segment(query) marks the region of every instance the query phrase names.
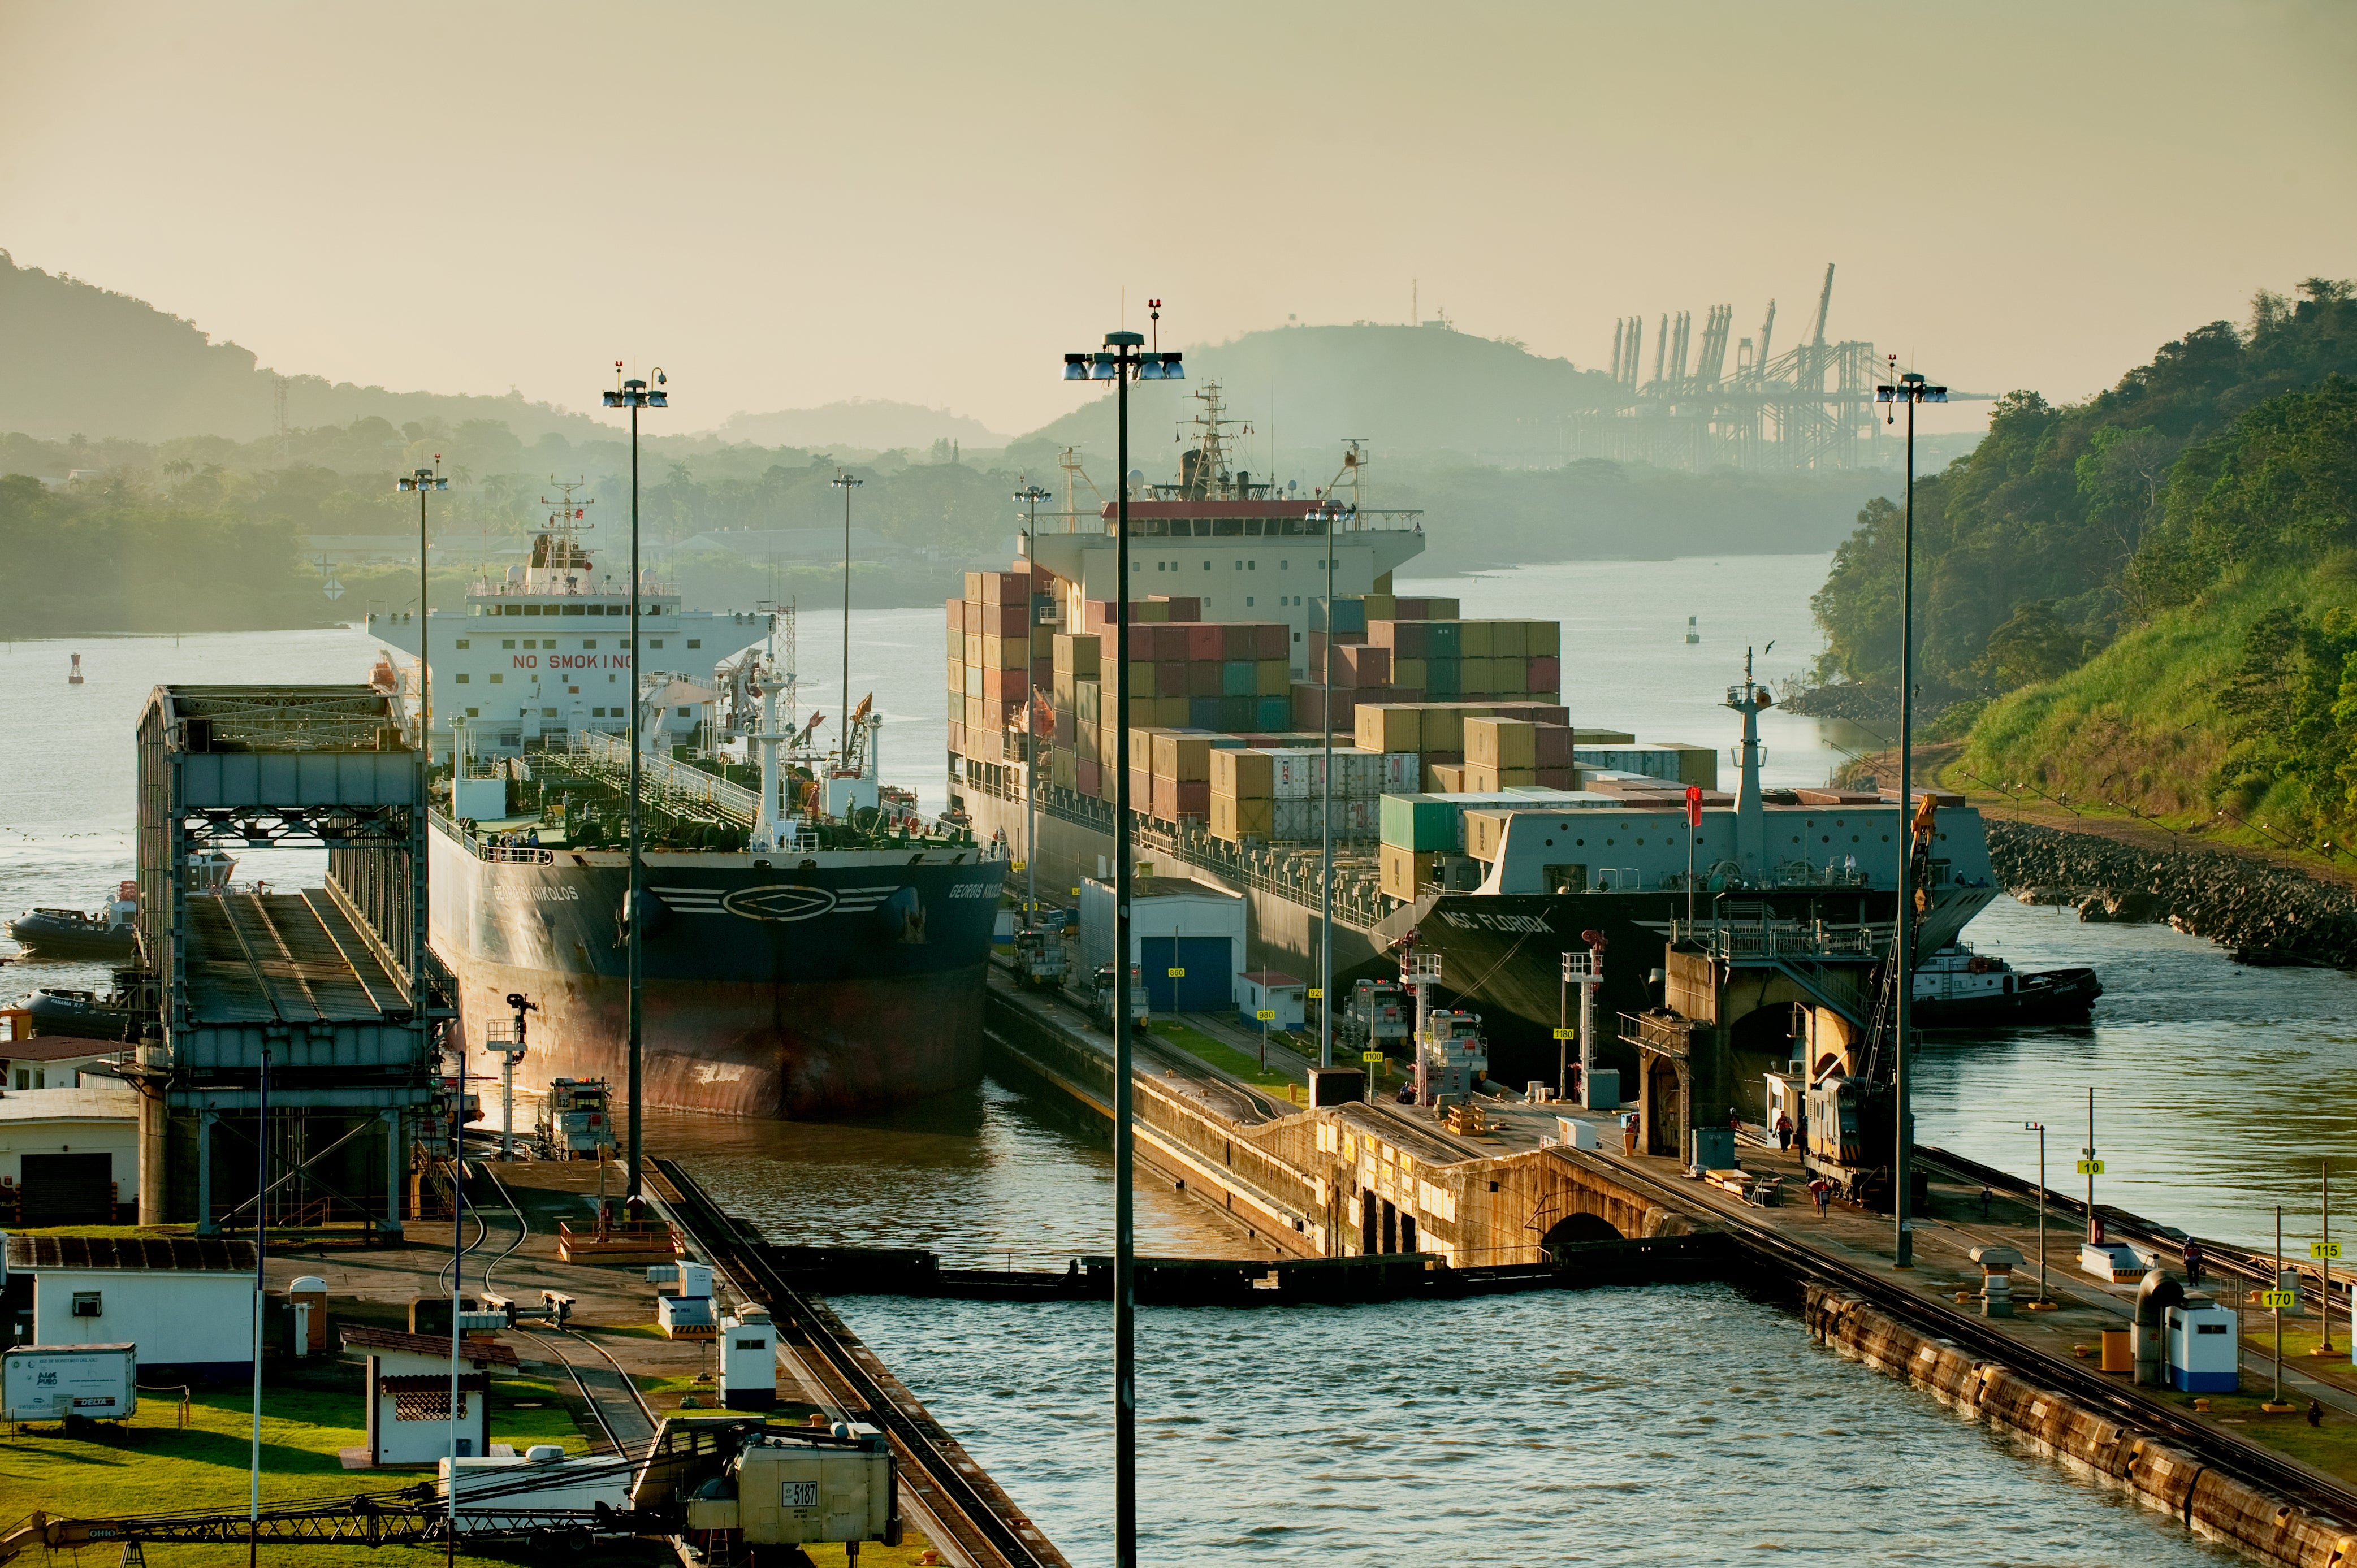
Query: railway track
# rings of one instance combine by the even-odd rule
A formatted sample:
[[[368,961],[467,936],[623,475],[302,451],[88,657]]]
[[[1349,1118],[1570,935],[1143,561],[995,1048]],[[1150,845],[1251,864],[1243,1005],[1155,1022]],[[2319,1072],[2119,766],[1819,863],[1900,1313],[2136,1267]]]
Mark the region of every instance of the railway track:
[[[658,1158],[651,1163],[680,1196],[671,1206],[683,1227],[706,1252],[769,1308],[783,1340],[800,1351],[804,1364],[849,1418],[873,1425],[885,1434],[898,1455],[911,1490],[963,1556],[988,1568],[1070,1568],[1063,1556],[1010,1505],[985,1494],[980,1467],[921,1407],[903,1401],[870,1353],[845,1337],[832,1315],[813,1306],[790,1286],[770,1262],[764,1240],[726,1215],[677,1161]]]

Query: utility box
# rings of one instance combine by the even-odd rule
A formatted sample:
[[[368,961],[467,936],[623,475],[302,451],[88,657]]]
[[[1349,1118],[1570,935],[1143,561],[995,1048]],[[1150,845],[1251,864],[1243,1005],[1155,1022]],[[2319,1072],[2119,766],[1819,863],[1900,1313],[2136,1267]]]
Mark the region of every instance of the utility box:
[[[2165,1348],[2169,1385],[2187,1393],[2236,1392],[2239,1385],[2239,1340],[2235,1313],[2205,1296],[2188,1294],[2183,1305],[2168,1309],[2165,1319]]]
[[[1735,1133],[1729,1126],[1695,1128],[1690,1136],[1690,1161],[1692,1169],[1697,1172],[1737,1168]]]
[[[1580,1089],[1580,1101],[1583,1109],[1594,1111],[1610,1111],[1619,1109],[1623,1103],[1620,1084],[1619,1069],[1589,1067],[1582,1071]]]
[[[136,1346],[126,1344],[16,1347],[0,1355],[0,1419],[14,1421],[65,1420],[70,1418],[119,1420],[131,1416],[136,1410]]]
[[[1562,1146],[1585,1150],[1597,1150],[1599,1144],[1596,1124],[1584,1120],[1560,1116],[1557,1120],[1558,1144]]]
[[[776,1330],[767,1308],[746,1306],[735,1316],[721,1319],[719,1337],[719,1385],[724,1409],[764,1411],[775,1406],[777,1396]]]
[[[896,1509],[894,1463],[888,1443],[871,1427],[837,1427],[845,1435],[772,1435],[752,1441],[739,1453],[722,1486],[733,1485],[734,1496],[713,1497],[709,1487],[687,1503],[687,1524],[690,1530],[735,1530],[746,1547],[873,1541],[897,1546],[902,1534]]]
[[[1362,1102],[1366,1093],[1366,1074],[1362,1069],[1352,1068],[1313,1068],[1308,1069],[1310,1103],[1314,1108]]]

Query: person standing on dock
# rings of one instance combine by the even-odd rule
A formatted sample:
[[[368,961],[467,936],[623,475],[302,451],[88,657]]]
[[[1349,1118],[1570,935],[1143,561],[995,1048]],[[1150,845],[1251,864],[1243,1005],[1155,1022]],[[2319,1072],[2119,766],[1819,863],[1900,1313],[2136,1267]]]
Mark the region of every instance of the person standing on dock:
[[[1992,1189],[1985,1185],[1980,1192],[1979,1198],[1985,1222],[1990,1219],[1994,1195]]]
[[[2198,1242],[2189,1239],[2182,1248],[2182,1260],[2187,1283],[2198,1286],[2201,1282],[2201,1272],[2204,1261],[2204,1255]]]
[[[1808,1189],[1821,1219],[1827,1217],[1830,1185],[1822,1176],[1809,1182]]]
[[[1788,1114],[1780,1114],[1775,1126],[1775,1130],[1780,1150],[1789,1151],[1792,1145],[1795,1124]]]

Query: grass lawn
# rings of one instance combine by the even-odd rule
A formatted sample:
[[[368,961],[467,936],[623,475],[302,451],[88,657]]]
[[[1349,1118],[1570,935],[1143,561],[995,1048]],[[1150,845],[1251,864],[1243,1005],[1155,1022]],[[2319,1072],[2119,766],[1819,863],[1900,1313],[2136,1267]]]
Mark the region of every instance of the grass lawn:
[[[1249,1054],[1228,1046],[1188,1026],[1157,1018],[1149,1024],[1150,1032],[1157,1037],[1176,1045],[1203,1061],[1255,1086],[1281,1092],[1296,1081],[1280,1071],[1261,1068],[1256,1054]]]
[[[247,1504],[251,1435],[250,1391],[218,1388],[199,1391],[190,1402],[190,1425],[180,1429],[177,1399],[169,1394],[145,1394],[132,1421],[105,1424],[98,1440],[69,1440],[53,1425],[27,1425],[0,1438],[0,1529],[37,1509],[59,1516],[90,1518],[191,1510],[242,1511]],[[366,1443],[361,1393],[355,1389],[334,1392],[264,1388],[262,1497],[266,1507],[346,1499],[361,1493],[396,1490],[427,1477],[424,1471],[345,1471],[337,1451]],[[557,1443],[578,1454],[589,1446],[554,1388],[533,1379],[500,1379],[495,1381],[493,1439],[522,1448],[533,1443]],[[358,1568],[398,1548],[265,1547],[264,1556],[319,1568]],[[153,1549],[164,1563],[206,1568],[244,1563],[248,1550],[242,1545],[167,1545]],[[461,1561],[488,1564],[500,1560],[462,1555]],[[537,1402],[538,1408],[517,1409],[517,1402]]]
[[[2320,1426],[2310,1428],[2305,1418],[2306,1400],[2287,1390],[2287,1398],[2299,1408],[2290,1414],[2268,1414],[2261,1407],[2271,1397],[2271,1385],[2263,1373],[2255,1376],[2246,1369],[2243,1393],[2205,1395],[2211,1407],[2208,1418],[2233,1434],[2277,1451],[2343,1480],[2357,1479],[2357,1420],[2329,1410]],[[2194,1395],[2156,1390],[2147,1391],[2190,1412]]]

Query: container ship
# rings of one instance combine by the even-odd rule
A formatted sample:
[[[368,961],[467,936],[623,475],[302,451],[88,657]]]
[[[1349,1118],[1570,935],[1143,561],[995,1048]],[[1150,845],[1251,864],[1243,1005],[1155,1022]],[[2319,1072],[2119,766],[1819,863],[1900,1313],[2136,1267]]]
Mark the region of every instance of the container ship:
[[[628,588],[598,575],[582,544],[578,508],[554,511],[526,564],[475,585],[460,612],[431,618],[435,744],[451,768],[438,782],[429,853],[431,946],[457,983],[462,1040],[477,1053],[513,1015],[506,997],[521,993],[540,1009],[517,1081],[542,1090],[554,1079],[624,1080],[628,1064],[628,703],[641,702],[644,873],[640,902],[644,1101],[653,1107],[801,1120],[858,1114],[974,1082],[979,1078],[984,976],[1006,865],[959,827],[920,821],[911,795],[881,780],[881,718],[862,703],[829,754],[812,749],[823,715],[795,717],[791,612],[696,612],[651,579],[640,584],[643,660],[628,644]],[[396,652],[416,652],[414,620],[372,614],[367,628]],[[415,693],[388,658],[379,683]]]
[[[1210,386],[1177,481],[1141,487],[1129,502],[1130,618],[1125,660],[1114,623],[1115,505],[1083,510],[1073,477],[1057,531],[1032,534],[1010,570],[968,574],[965,596],[946,605],[952,800],[985,836],[1000,833],[1038,861],[1040,886],[1063,892],[1110,875],[1114,844],[1113,761],[1123,692],[1129,693],[1131,836],[1140,865],[1242,894],[1249,905],[1248,969],[1318,972],[1327,728],[1335,736],[1331,812],[1334,984],[1395,977],[1404,949],[1440,955],[1446,991],[1482,1012],[1499,1080],[1555,1079],[1566,992],[1562,958],[1595,931],[1613,951],[1598,1000],[1608,1021],[1658,1003],[1663,947],[1680,920],[1887,933],[1895,911],[1899,805],[1874,793],[1764,789],[1759,778],[1755,717],[1771,700],[1748,675],[1727,697],[1745,719],[1736,789],[1719,789],[1717,750],[1575,722],[1560,699],[1564,651],[1559,623],[1471,618],[1458,599],[1396,595],[1392,574],[1424,548],[1416,514],[1358,505],[1361,455],[1352,449],[1334,484],[1303,498],[1227,467],[1218,387]],[[1945,946],[1994,895],[1978,813],[1941,797],[1918,950]],[[1701,822],[1686,826],[1687,790],[1700,791]],[[1760,1044],[1781,1062],[1790,1039]]]

